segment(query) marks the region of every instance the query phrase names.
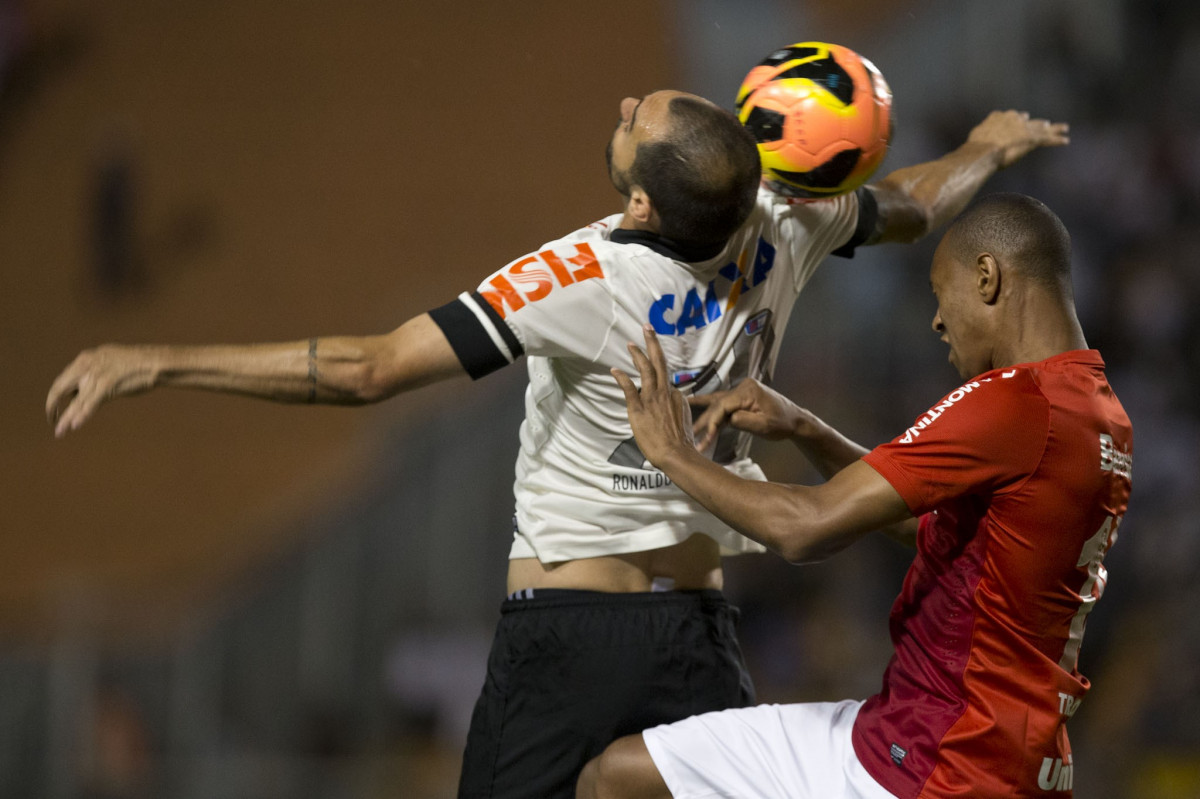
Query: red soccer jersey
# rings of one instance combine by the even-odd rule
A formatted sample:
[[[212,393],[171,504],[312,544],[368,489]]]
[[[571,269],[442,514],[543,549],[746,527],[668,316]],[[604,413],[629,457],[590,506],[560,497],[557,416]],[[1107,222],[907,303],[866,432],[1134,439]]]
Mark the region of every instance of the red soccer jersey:
[[[948,395],[900,436],[864,457],[891,484],[921,521],[915,558],[890,616],[895,653],[885,673],[882,691],[867,701],[857,717],[852,740],[859,759],[876,780],[899,797],[996,797],[1070,795],[1074,775],[1065,721],[1077,709],[1090,684],[1077,670],[1077,654],[1086,616],[1102,593],[1107,578],[1101,559],[1114,540],[1131,489],[1131,425],[1105,378],[1103,361],[1096,351],[1072,351],[1038,362],[984,373]]]

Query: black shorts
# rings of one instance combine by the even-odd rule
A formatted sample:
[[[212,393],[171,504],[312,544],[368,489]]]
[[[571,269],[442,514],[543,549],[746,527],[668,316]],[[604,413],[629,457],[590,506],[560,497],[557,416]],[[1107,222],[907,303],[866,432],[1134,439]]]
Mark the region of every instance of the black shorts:
[[[566,590],[536,590],[533,599],[506,599],[490,655],[485,684],[472,717],[459,789],[459,799],[571,799],[580,769],[617,737],[705,712],[754,704],[754,692],[734,633],[737,612],[717,590],[620,594]]]

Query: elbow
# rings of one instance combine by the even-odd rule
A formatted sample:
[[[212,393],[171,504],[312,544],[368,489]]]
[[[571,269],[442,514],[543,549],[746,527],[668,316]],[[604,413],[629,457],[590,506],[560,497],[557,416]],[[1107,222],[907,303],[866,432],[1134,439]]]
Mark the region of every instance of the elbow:
[[[881,241],[901,243],[914,243],[929,234],[937,226],[937,214],[926,198],[922,197],[918,188],[903,181],[890,176],[873,187],[879,206],[881,218]]]
[[[837,550],[813,544],[813,542],[796,540],[787,542],[776,550],[788,563],[795,565],[810,565],[824,561],[834,554]]]
[[[328,403],[343,405],[363,405],[375,403],[392,396],[395,392],[391,391],[385,374],[374,364],[367,360],[354,363],[340,363],[321,372],[319,391]]]
[[[845,537],[818,525],[810,526],[794,526],[787,530],[780,530],[774,540],[777,544],[772,548],[792,565],[804,565],[813,564],[826,560],[846,547],[850,541]]]
[[[856,540],[885,522],[896,522],[907,516],[907,508],[889,484],[868,467],[856,463],[839,472],[832,480],[819,486],[792,486],[785,496],[790,501],[759,509],[764,536],[758,539],[792,564],[808,564],[823,561],[844,550]]]
[[[821,559],[815,558],[808,553],[807,550],[801,547],[786,546],[776,549],[777,553],[787,561],[790,565],[807,565],[819,562]]]
[[[394,356],[382,337],[335,339],[324,345],[316,365],[317,392],[320,400],[326,403],[344,405],[363,405],[376,403],[394,396],[406,388],[406,380],[413,382],[402,361]]]
[[[932,210],[914,201],[909,201],[902,210],[898,210],[889,217],[887,227],[887,240],[899,243],[910,244],[919,241],[931,232],[936,224],[935,215]]]
[[[773,494],[774,501],[759,502],[753,525],[742,533],[766,546],[790,563],[798,565],[818,562],[827,558],[840,547],[831,546],[837,538],[830,513],[814,495],[815,489],[805,486],[791,486],[783,495]]]
[[[781,530],[775,533],[772,537],[774,544],[771,548],[775,551],[789,563],[795,565],[803,565],[817,563],[827,558],[832,553],[826,553],[816,540],[804,530],[793,527],[791,529]]]
[[[398,390],[385,371],[375,364],[365,363],[357,367],[350,381],[350,395],[352,404],[373,404],[394,396]]]

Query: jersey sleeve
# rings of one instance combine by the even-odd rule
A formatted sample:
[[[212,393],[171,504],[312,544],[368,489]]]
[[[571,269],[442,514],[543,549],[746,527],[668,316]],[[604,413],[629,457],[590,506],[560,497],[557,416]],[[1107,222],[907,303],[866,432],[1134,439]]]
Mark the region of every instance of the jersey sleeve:
[[[1033,473],[1045,452],[1050,420],[1050,403],[1027,374],[1014,370],[1007,372],[993,372],[962,385],[921,416],[903,434],[871,451],[863,459],[890,482],[916,516],[927,512],[951,499],[966,495],[990,495],[1014,489]]]
[[[603,333],[611,323],[612,303],[607,288],[603,266],[593,247],[587,241],[559,242],[539,252],[519,258],[484,280],[475,291],[465,292],[449,304],[430,311],[431,318],[441,328],[468,374],[475,380],[514,361],[523,354],[551,356],[573,355],[594,358],[601,348]]]
[[[511,363],[524,353],[522,345],[501,317],[477,291],[461,293],[455,300],[429,312],[431,319],[439,326],[465,370],[472,379],[478,379]]]
[[[794,271],[794,286],[799,291],[826,257],[834,252],[846,256],[851,255],[855,246],[865,241],[875,223],[867,204],[874,209],[873,196],[865,190],[818,200],[803,200],[786,198],[767,192],[774,233],[773,239],[787,252]],[[861,242],[857,239],[861,218],[864,231]],[[871,198],[864,201],[863,194]]]
[[[853,258],[856,248],[869,242],[877,227],[879,213],[877,200],[873,192],[866,186],[862,186],[854,192],[858,205],[858,211],[856,223],[850,239],[836,249],[830,254],[845,258]]]

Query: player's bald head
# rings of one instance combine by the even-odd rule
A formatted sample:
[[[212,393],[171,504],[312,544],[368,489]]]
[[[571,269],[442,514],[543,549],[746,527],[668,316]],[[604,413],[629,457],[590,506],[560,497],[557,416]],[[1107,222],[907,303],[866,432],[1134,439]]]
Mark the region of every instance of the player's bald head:
[[[1058,216],[1039,200],[1019,193],[995,193],[980,198],[955,219],[944,238],[944,244],[959,263],[966,264],[974,263],[980,254],[989,253],[1002,263],[1014,267],[1024,275],[1044,287],[1070,293],[1070,236]]]
[[[753,208],[761,175],[761,167],[756,144],[752,136],[733,114],[702,98],[679,94],[669,100],[669,127],[657,139],[640,144],[630,175],[631,180],[645,189],[662,218],[662,236],[695,243],[724,242],[745,221]]]

